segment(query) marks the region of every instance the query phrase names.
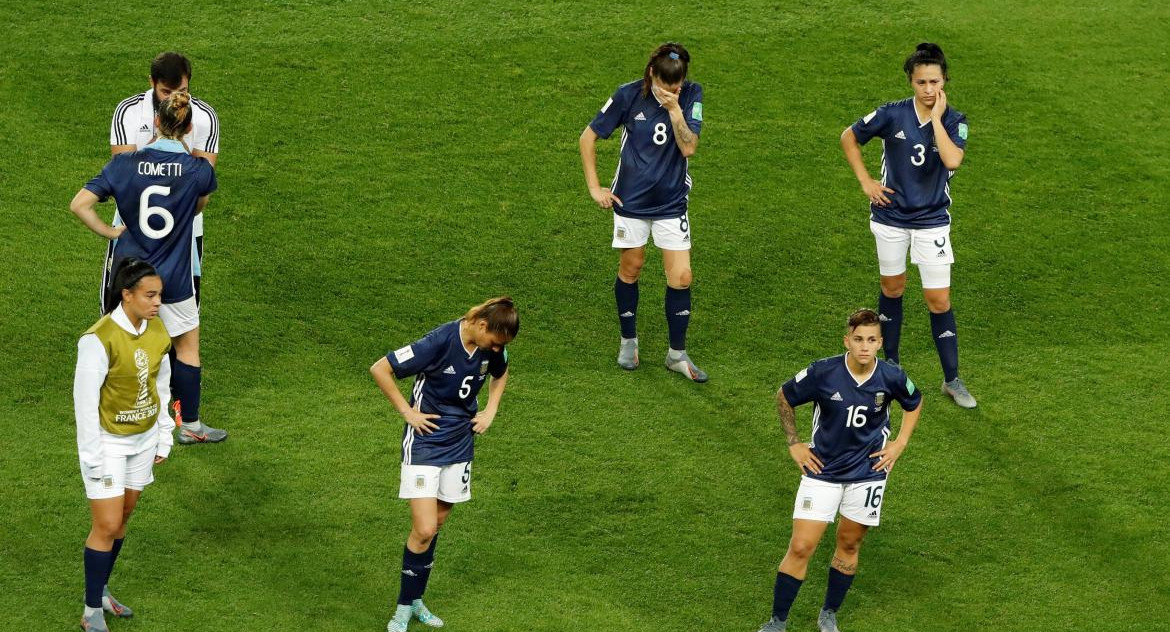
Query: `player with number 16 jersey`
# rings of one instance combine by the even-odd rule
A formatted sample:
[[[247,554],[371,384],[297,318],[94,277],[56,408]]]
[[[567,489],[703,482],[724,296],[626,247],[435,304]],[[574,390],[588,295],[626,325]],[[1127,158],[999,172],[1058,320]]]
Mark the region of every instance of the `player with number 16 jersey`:
[[[866,308],[850,314],[843,343],[848,353],[815,361],[782,386],[776,397],[777,410],[787,439],[789,453],[802,475],[796,495],[790,544],[777,572],[771,617],[758,632],[786,632],[789,611],[806,577],[808,563],[828,525],[840,515],[824,604],[817,619],[820,632],[838,632],[835,618],[857,571],[859,549],[868,529],[879,524],[887,476],[905,449],[921,414],[922,396],[899,366],[875,358],[882,343],[879,314]],[[794,407],[813,402],[811,439],[802,443],[796,429]],[[896,401],[904,411],[898,436],[891,440],[889,407]]]

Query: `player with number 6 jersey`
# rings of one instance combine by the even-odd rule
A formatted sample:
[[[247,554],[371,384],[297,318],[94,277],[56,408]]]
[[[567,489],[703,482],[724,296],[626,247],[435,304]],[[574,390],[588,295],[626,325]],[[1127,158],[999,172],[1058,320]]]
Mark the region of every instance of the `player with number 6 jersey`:
[[[886,479],[908,443],[921,414],[922,395],[899,366],[875,358],[882,342],[879,314],[865,308],[850,315],[844,340],[846,354],[815,361],[782,386],[775,399],[791,455],[802,475],[795,502],[791,541],[776,578],[772,616],[760,632],[778,632],[786,629],[788,613],[805,578],[809,560],[829,524],[840,514],[825,600],[818,621],[821,632],[837,632],[836,615],[856,574],[860,544],[871,526],[879,525]],[[810,440],[802,443],[797,433],[794,408],[807,403],[814,403]],[[897,439],[890,440],[890,408],[896,401],[904,411]]]
[[[461,319],[439,326],[421,339],[387,354],[369,369],[377,384],[406,423],[403,431],[399,497],[409,500],[413,525],[403,550],[400,591],[395,611],[387,626],[388,632],[405,632],[412,617],[431,627],[441,627],[444,622],[428,610],[422,600],[433,564],[438,532],[455,505],[471,498],[471,468],[475,436],[486,432],[494,420],[508,377],[508,354],[505,346],[515,338],[519,329],[519,317],[511,297],[497,297],[471,308]],[[409,401],[400,393],[395,380],[416,376]],[[482,387],[489,382],[487,406],[480,412],[477,397]]]
[[[959,375],[957,326],[950,300],[951,269],[954,259],[950,230],[950,181],[964,159],[969,129],[965,115],[949,106],[944,86],[949,80],[946,58],[938,45],[924,42],[905,60],[903,69],[914,91],[914,97],[883,105],[841,132],[841,145],[848,162],[870,202],[870,228],[876,240],[881,289],[878,304],[886,359],[898,363],[903,311],[902,297],[905,289],[907,252],[919,269],[925,300],[930,314],[931,328],[944,377],[942,390],[963,408],[975,408],[976,402]],[[881,181],[869,176],[860,147],[874,138],[882,139]]]
[[[690,55],[682,45],[666,42],[652,53],[642,79],[619,86],[582,133],[579,142],[585,177],[591,197],[602,208],[614,210],[613,247],[622,251],[614,291],[621,332],[618,365],[630,371],[639,366],[636,320],[639,294],[638,282],[645,257],[645,246],[651,235],[662,252],[667,281],[665,311],[671,344],[666,357],[666,367],[696,382],[707,382],[707,374],[693,364],[686,352],[686,336],[692,308],[690,289],[693,279],[690,263],[691,236],[688,205],[692,182],[688,170],[689,158],[697,149],[703,118],[703,91],[701,85],[687,80]],[[614,179],[609,188],[602,188],[597,174],[596,139],[608,139],[616,128],[622,127],[620,157]]]
[[[206,158],[191,155],[180,139],[191,129],[192,105],[187,92],[174,92],[160,103],[156,118],[159,139],[141,150],[114,155],[104,169],[78,192],[70,208],[93,232],[116,242],[113,250],[115,263],[129,256],[146,261],[157,270],[164,283],[160,319],[174,342],[173,393],[182,406],[179,442],[185,444],[223,441],[228,436],[225,431],[205,426],[198,415],[201,393],[201,364],[199,356],[199,310],[193,278],[191,247],[193,222],[205,207],[217,184],[214,168]],[[107,225],[96,214],[95,205],[111,198],[115,198],[122,223],[116,226]]]

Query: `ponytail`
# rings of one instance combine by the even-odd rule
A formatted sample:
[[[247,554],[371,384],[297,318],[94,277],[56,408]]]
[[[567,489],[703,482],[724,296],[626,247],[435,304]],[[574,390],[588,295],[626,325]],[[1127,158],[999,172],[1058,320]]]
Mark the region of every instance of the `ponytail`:
[[[519,316],[512,298],[508,296],[495,297],[470,308],[463,318],[464,322],[470,323],[480,320],[486,320],[488,331],[507,338],[509,340],[514,339],[518,333],[520,325]]]
[[[151,276],[159,276],[154,267],[146,261],[132,257],[127,257],[116,262],[111,291],[106,294],[106,303],[103,310],[103,314],[109,314],[121,303],[123,290],[133,290],[143,278]]]

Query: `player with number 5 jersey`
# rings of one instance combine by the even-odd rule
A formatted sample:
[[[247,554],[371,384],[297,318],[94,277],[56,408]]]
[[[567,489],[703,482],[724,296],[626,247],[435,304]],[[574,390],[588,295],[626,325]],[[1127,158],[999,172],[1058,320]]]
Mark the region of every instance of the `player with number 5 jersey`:
[[[201,364],[199,356],[199,309],[195,294],[191,250],[193,222],[206,206],[217,185],[214,168],[206,158],[191,155],[181,140],[192,126],[192,98],[185,92],[173,92],[159,104],[157,116],[158,139],[141,150],[114,155],[104,169],[78,192],[71,204],[71,210],[96,234],[115,241],[114,263],[131,256],[146,261],[157,270],[163,281],[162,303],[159,316],[174,344],[173,390],[175,399],[182,402],[182,426],[178,441],[185,444],[223,441],[228,433],[202,425],[198,415],[201,396]],[[115,198],[122,223],[116,226],[107,225],[97,215],[94,207],[110,198]]]
[[[906,256],[919,268],[925,301],[930,313],[931,329],[944,377],[942,390],[963,408],[975,408],[976,402],[959,375],[958,339],[956,321],[950,300],[951,267],[954,262],[950,228],[950,180],[964,160],[969,129],[965,115],[949,106],[944,87],[949,80],[946,59],[939,45],[922,42],[904,63],[903,69],[914,91],[913,97],[883,105],[842,131],[841,145],[848,162],[870,202],[870,228],[875,238],[880,274],[879,310],[886,358],[898,364],[903,311],[902,297],[906,286]],[[878,137],[882,145],[881,181],[871,178],[862,157],[861,146]]]
[[[760,632],[786,631],[788,613],[806,575],[808,563],[828,525],[840,514],[825,600],[818,621],[821,632],[837,632],[836,615],[857,570],[859,547],[869,528],[879,524],[886,479],[908,443],[921,414],[922,395],[899,366],[875,358],[882,343],[879,314],[866,308],[850,314],[844,339],[845,354],[815,361],[783,385],[775,399],[791,457],[802,474],[795,503],[791,541],[776,576],[772,616]],[[802,442],[797,434],[794,407],[814,403],[810,441]],[[890,440],[890,408],[895,401],[904,411],[897,439]]]
[[[403,430],[399,496],[410,503],[412,526],[403,551],[400,591],[394,613],[387,626],[388,632],[405,632],[412,617],[429,626],[442,627],[443,621],[428,610],[422,600],[433,565],[438,533],[455,504],[471,499],[471,468],[475,436],[486,432],[494,420],[508,377],[508,354],[505,347],[519,333],[519,317],[511,297],[496,297],[471,308],[461,319],[439,326],[418,341],[390,352],[369,368],[377,384],[406,423]],[[395,380],[416,376],[409,401],[400,393]],[[487,406],[479,411],[477,397],[482,387],[489,382]]]
[[[618,365],[630,371],[639,366],[636,320],[639,298],[638,282],[645,257],[645,246],[651,235],[662,253],[667,282],[665,313],[668,324],[670,346],[666,358],[666,367],[696,382],[705,382],[708,376],[692,362],[686,352],[686,336],[692,308],[691,299],[692,272],[690,262],[691,235],[687,204],[692,183],[687,162],[697,149],[703,118],[703,91],[701,85],[687,80],[690,55],[682,45],[667,42],[653,51],[641,79],[620,86],[583,131],[579,141],[585,177],[591,197],[602,208],[614,210],[613,247],[622,251],[614,291],[621,332]],[[622,127],[620,156],[615,176],[609,188],[602,188],[597,174],[596,139],[607,139],[618,127]]]

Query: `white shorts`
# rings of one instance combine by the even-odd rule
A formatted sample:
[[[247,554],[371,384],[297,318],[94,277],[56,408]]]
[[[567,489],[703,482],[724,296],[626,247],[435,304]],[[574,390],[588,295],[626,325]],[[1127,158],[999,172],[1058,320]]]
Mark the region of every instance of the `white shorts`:
[[[652,233],[655,246],[663,250],[685,251],[690,250],[691,242],[690,226],[687,214],[674,218],[649,220],[625,217],[614,213],[614,234],[612,248],[634,248],[644,246]]]
[[[877,526],[880,521],[882,500],[887,480],[881,480],[857,483],[831,483],[803,476],[796,495],[793,519],[811,520],[832,523],[838,513],[852,521],[869,526]]]
[[[949,225],[923,229],[907,229],[880,224],[871,220],[870,225],[871,231],[875,236],[881,276],[896,276],[906,273],[906,256],[909,251],[911,262],[919,266],[923,288],[928,289],[946,288],[950,286],[950,267],[954,262]]]
[[[198,304],[194,296],[178,303],[165,303],[160,306],[159,315],[169,335],[175,337],[197,328],[200,324]]]
[[[88,478],[82,469],[82,476],[88,499],[95,500],[114,498],[124,495],[126,489],[139,491],[154,481],[153,474],[153,465],[157,450],[153,448],[132,455],[104,454],[103,459],[102,477],[98,479]]]
[[[423,498],[435,498],[450,503],[458,503],[470,500],[471,461],[442,466],[416,465],[401,465],[401,472],[399,497],[404,499]]]

